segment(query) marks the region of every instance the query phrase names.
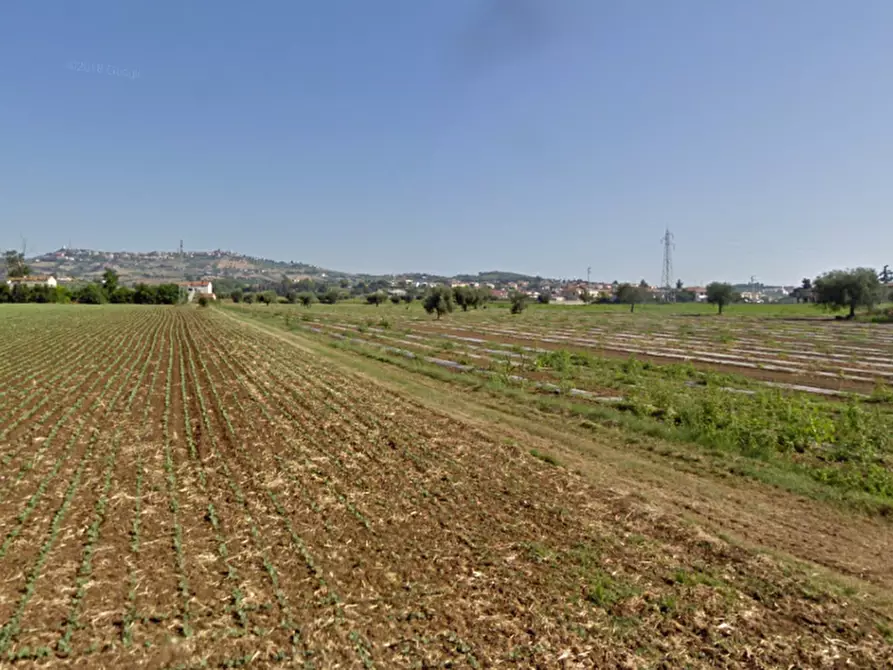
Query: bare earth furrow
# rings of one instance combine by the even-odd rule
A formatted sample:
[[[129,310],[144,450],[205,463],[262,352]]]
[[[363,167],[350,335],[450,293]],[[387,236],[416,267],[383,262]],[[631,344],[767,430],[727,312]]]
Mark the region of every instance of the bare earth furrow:
[[[10,485],[14,491],[13,495],[6,493],[0,505],[0,519],[6,520],[12,516],[4,513],[4,509],[15,509],[23,506],[20,513],[15,515],[12,527],[0,526],[4,539],[0,547],[0,559],[4,558],[29,518],[39,506],[44,495],[60,473],[64,473],[66,466],[74,467],[76,460],[71,457],[85,430],[89,430],[94,422],[93,415],[102,416],[108,415],[114,408],[116,401],[125,390],[127,381],[133,374],[144,352],[140,347],[143,337],[137,340],[138,346],[132,349],[122,349],[118,358],[114,359],[104,372],[113,372],[107,377],[97,375],[94,382],[85,395],[77,398],[66,413],[62,415],[50,434],[35,452],[33,458],[22,466],[11,480]],[[84,416],[79,416],[68,437],[64,438],[66,422],[86,405]],[[49,448],[63,441],[62,454],[57,454]],[[27,532],[39,532],[37,525],[31,524],[27,527]],[[123,375],[125,380],[115,389],[116,380]],[[125,355],[129,356],[129,362],[119,366]],[[105,382],[93,396],[93,388],[98,387],[101,381]]]

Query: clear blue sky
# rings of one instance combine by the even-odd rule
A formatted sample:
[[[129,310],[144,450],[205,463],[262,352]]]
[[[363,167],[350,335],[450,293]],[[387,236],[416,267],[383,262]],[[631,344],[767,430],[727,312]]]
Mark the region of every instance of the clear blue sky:
[[[676,232],[675,274],[690,285],[717,279],[792,282],[833,267],[893,264],[893,8],[891,0],[371,0],[107,0],[3,0],[0,14],[0,246],[18,246],[23,233],[34,252],[66,245],[114,250],[175,249],[181,237],[188,249],[222,248],[350,271],[459,273],[500,268],[550,276],[583,276],[590,265],[594,279],[659,281],[663,227]],[[72,62],[138,70],[138,78],[75,70]]]

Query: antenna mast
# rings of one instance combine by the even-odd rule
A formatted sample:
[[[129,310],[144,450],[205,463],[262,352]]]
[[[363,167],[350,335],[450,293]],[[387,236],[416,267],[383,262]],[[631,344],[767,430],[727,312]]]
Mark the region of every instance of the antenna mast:
[[[665,293],[664,299],[675,302],[675,294],[673,291],[673,269],[672,252],[675,246],[673,233],[667,228],[664,235],[661,239],[664,248],[662,268],[661,283]]]

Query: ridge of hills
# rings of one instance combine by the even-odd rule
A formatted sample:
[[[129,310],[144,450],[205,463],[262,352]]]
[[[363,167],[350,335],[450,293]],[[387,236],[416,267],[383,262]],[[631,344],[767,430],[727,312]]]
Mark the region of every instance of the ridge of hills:
[[[74,280],[96,279],[106,268],[116,269],[123,283],[147,282],[152,283],[188,281],[203,279],[224,279],[262,283],[279,280],[284,275],[295,281],[307,278],[319,281],[359,280],[400,277],[405,279],[430,281],[445,280],[505,282],[531,280],[535,277],[512,272],[488,271],[472,275],[464,274],[451,277],[420,273],[407,273],[380,275],[347,272],[329,269],[301,262],[275,260],[251,256],[225,250],[199,251],[161,251],[139,252],[62,248],[26,259],[34,274],[52,274],[58,278]]]

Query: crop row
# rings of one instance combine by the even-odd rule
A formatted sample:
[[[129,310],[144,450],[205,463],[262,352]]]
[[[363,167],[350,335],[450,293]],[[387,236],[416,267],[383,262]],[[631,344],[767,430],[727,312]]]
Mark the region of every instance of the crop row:
[[[133,337],[128,328],[121,328],[115,331],[79,338],[80,345],[70,348],[65,346],[65,339],[57,337],[52,352],[67,352],[65,357],[52,357],[43,372],[53,371],[53,376],[26,374],[21,381],[17,377],[9,386],[25,389],[16,405],[6,400],[6,412],[0,423],[4,426],[0,433],[0,440],[10,441],[16,429],[25,424],[33,433],[56,411],[65,406],[68,398],[80,395],[82,386],[91,378],[90,369],[97,370],[95,360],[98,351],[102,357],[118,350]],[[32,420],[44,406],[46,411],[37,422]],[[14,453],[4,455],[4,465],[14,457]],[[31,355],[26,353],[19,357],[28,361]]]
[[[53,517],[48,531],[32,566],[27,572],[23,596],[19,601],[11,618],[0,632],[0,653],[7,652],[12,657],[18,656],[9,649],[19,633],[21,619],[36,589],[43,567],[47,561],[58,539],[61,526],[74,499],[86,469],[91,466],[96,445],[109,443],[107,436],[103,436],[97,425],[102,421],[101,417],[113,415],[118,402],[128,387],[128,383],[141,360],[148,353],[142,347],[147,336],[157,336],[157,329],[151,333],[144,332],[135,340],[136,347],[123,347],[108,369],[115,371],[107,377],[97,376],[96,383],[106,380],[97,396],[86,410],[85,417],[78,419],[78,426],[55,461],[51,470],[40,482],[37,489],[27,501],[24,509],[16,518],[16,526],[8,532],[1,551],[4,557],[19,534],[51,482],[66,464],[72,461],[71,454],[82,432],[89,426],[91,435],[80,457],[73,462],[75,468],[61,503]],[[73,403],[72,410],[79,410],[90,396],[82,395]],[[115,459],[111,456],[106,472],[108,476]],[[130,399],[139,387],[137,379],[134,384]],[[125,364],[120,363],[127,353],[130,360]],[[112,455],[118,451],[112,439]]]

